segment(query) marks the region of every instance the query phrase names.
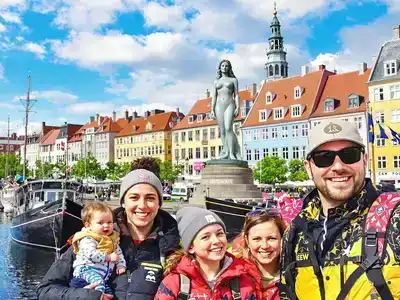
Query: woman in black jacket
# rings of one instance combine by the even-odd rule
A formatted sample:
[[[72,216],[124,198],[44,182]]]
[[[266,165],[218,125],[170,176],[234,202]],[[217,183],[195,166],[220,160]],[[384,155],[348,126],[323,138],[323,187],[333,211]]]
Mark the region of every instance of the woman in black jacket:
[[[153,299],[155,294],[162,279],[164,261],[167,256],[179,247],[180,240],[176,221],[170,214],[160,209],[162,202],[162,186],[160,180],[151,172],[140,168],[127,174],[122,181],[120,198],[122,207],[115,211],[115,224],[121,233],[120,245],[127,263],[127,272],[122,275],[116,276],[115,271],[110,279],[109,286],[114,289],[115,299],[132,300]],[[82,288],[75,288],[70,287],[73,269],[72,264],[76,257],[71,246],[51,267],[38,288],[38,300],[75,300],[82,299],[89,300],[108,299],[101,292],[88,288],[83,288],[88,283],[84,282],[75,282],[73,286],[82,286]]]

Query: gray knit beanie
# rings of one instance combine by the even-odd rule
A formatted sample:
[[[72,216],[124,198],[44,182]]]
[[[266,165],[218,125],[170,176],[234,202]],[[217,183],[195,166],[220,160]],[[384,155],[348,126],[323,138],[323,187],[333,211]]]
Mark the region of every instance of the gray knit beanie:
[[[140,184],[149,184],[153,186],[156,190],[159,196],[160,206],[162,205],[163,195],[163,188],[161,182],[157,176],[153,173],[145,169],[137,169],[132,171],[125,176],[122,180],[120,191],[120,204],[122,205],[126,193],[129,189],[135,185]]]
[[[178,225],[179,234],[181,238],[184,250],[187,252],[192,242],[200,230],[209,225],[214,224],[220,224],[226,233],[226,229],[225,225],[218,215],[213,212],[207,210],[202,208],[196,207],[185,207],[177,211],[176,218]]]

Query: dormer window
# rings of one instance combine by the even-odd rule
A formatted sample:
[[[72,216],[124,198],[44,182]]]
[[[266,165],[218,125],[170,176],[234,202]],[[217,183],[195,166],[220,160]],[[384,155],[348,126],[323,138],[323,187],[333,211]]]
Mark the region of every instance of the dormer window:
[[[211,116],[211,112],[207,112],[206,115],[206,120],[212,120]]]
[[[136,126],[132,126],[132,132],[136,132]]]
[[[203,121],[203,114],[198,114],[197,117],[197,122],[199,123]]]
[[[299,86],[298,86],[294,88],[294,99],[298,99],[301,98],[302,95],[304,91],[304,88]]]
[[[271,92],[267,92],[266,95],[266,104],[271,104],[273,101],[276,95],[277,94],[275,94]]]
[[[174,126],[174,122],[169,122],[169,127],[172,129]]]
[[[188,118],[189,125],[190,123],[191,125],[194,121],[194,116],[192,115],[191,114]]]
[[[274,120],[276,120],[283,119],[284,115],[283,108],[276,108],[278,109],[274,109]]]
[[[259,120],[260,122],[264,122],[267,121],[267,112],[264,108],[264,110],[260,110],[259,113]]]
[[[146,125],[145,130],[147,131],[151,131],[153,126],[152,125],[149,121]]]
[[[354,94],[350,94],[352,95],[349,95],[348,100],[348,107],[349,109],[354,108],[359,108],[360,104],[360,99],[359,95]]]
[[[293,105],[291,108],[291,116],[294,117],[300,117],[301,115],[301,105]]]
[[[389,76],[396,75],[397,73],[397,61],[387,61],[384,63],[385,75],[385,76]]]
[[[335,108],[335,104],[334,99],[329,98],[324,101],[324,112],[333,112]]]

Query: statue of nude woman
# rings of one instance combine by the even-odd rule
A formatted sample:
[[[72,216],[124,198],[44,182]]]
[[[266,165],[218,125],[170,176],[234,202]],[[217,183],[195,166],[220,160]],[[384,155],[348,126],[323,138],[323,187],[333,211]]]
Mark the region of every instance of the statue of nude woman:
[[[214,82],[214,86],[212,92],[212,108],[211,115],[213,119],[216,119],[220,130],[223,148],[220,154],[220,159],[229,159],[233,160],[240,159],[240,149],[237,138],[233,130],[234,119],[238,116],[240,106],[239,101],[239,96],[238,81],[233,72],[231,64],[229,60],[222,60],[219,65],[217,73],[217,80]]]

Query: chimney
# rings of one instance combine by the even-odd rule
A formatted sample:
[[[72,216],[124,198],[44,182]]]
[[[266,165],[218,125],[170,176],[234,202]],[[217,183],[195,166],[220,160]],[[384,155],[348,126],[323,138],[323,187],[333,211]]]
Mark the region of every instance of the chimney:
[[[364,62],[360,64],[359,67],[359,75],[360,75],[364,74],[367,69],[367,63]]]
[[[254,97],[256,95],[257,91],[257,85],[256,83],[252,83],[250,86],[250,93],[251,97]]]
[[[156,110],[154,108],[152,111],[151,109],[150,115],[152,116],[156,114]]]
[[[150,112],[149,111],[145,111],[144,114],[144,119],[146,119],[150,116]]]
[[[326,66],[324,64],[320,64],[322,65],[319,65],[319,71],[321,71],[325,70]]]
[[[301,67],[301,76],[305,76],[306,75],[309,73],[309,66],[307,65],[305,65]]]
[[[100,117],[98,113],[96,115],[96,121],[99,122],[99,117]]]
[[[210,96],[210,92],[207,88],[205,94],[206,99],[207,98],[211,97]]]
[[[115,122],[116,122],[116,113],[114,110],[112,113],[112,121]]]
[[[46,124],[43,120],[42,123],[42,128],[41,126],[42,130],[41,128],[41,134],[44,135],[45,128],[46,126]]]
[[[90,121],[89,119],[90,123],[94,122],[94,118],[95,120],[94,116],[90,116]]]
[[[128,120],[129,118],[129,113],[127,108],[125,111],[125,120]]]
[[[132,120],[138,119],[137,118],[138,116],[136,111],[135,110],[132,114]]]
[[[400,25],[396,25],[393,29],[394,34],[394,38],[395,40],[400,39]]]

